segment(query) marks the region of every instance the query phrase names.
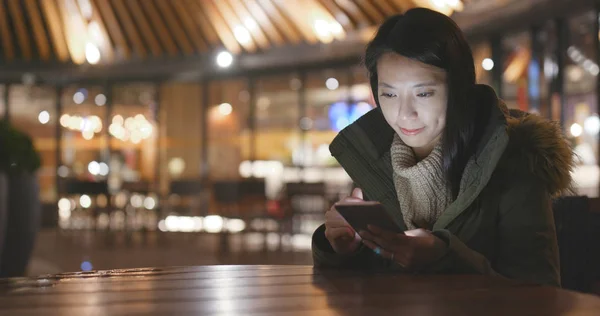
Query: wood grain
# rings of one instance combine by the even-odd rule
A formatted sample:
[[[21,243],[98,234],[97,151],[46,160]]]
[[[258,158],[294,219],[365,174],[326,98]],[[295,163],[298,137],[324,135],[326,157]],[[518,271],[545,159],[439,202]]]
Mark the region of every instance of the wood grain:
[[[29,36],[28,36],[24,17],[21,8],[19,0],[8,0],[8,7],[9,13],[13,19],[13,23],[12,27],[16,30],[17,39],[21,50],[22,55],[26,61],[31,60],[32,56],[32,49]]]
[[[9,61],[13,60],[15,57],[15,49],[13,43],[11,32],[11,27],[7,18],[6,1],[4,0],[0,0],[0,35],[2,39],[3,50],[5,59]]]
[[[592,315],[600,309],[600,298],[554,288],[527,284],[512,280],[472,275],[425,276],[349,271],[316,270],[309,266],[205,266],[199,267],[155,268],[105,271],[85,273],[71,273],[38,277],[0,280],[0,315],[187,315],[227,314],[232,315],[363,315],[367,314],[446,315],[562,315],[567,314]]]
[[[31,24],[33,31],[33,33],[40,57],[42,60],[47,61],[50,59],[50,49],[48,41],[46,37],[40,11],[37,5],[36,0],[27,0],[24,2],[27,13],[30,17]]]

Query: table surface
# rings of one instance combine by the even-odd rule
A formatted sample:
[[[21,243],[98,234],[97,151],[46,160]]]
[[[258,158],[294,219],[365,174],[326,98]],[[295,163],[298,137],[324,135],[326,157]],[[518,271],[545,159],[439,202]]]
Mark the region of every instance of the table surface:
[[[33,278],[0,279],[0,315],[63,315],[238,315],[381,315],[386,314],[431,315],[600,315],[600,297],[502,279],[480,276],[425,276],[369,273],[352,271],[316,270],[309,266],[201,266],[100,271],[50,275]]]

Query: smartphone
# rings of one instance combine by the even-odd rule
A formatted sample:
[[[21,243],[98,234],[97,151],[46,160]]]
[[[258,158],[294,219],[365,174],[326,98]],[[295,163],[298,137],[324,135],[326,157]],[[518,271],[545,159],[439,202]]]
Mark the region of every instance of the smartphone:
[[[352,227],[356,231],[368,231],[367,225],[373,225],[397,233],[402,233],[403,231],[387,212],[381,203],[369,201],[363,202],[343,202],[335,204],[336,209]]]

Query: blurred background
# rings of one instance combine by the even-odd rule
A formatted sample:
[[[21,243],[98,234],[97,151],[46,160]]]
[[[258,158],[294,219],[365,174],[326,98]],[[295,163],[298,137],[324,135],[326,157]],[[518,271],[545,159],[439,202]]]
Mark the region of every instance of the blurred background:
[[[33,239],[27,275],[68,271],[176,265],[225,264],[311,264],[310,237],[331,204],[349,193],[352,181],[329,154],[328,145],[337,132],[374,107],[365,71],[359,63],[366,44],[384,18],[417,7],[427,7],[451,16],[466,33],[473,49],[479,82],[492,85],[510,107],[532,112],[560,122],[579,156],[575,177],[579,195],[599,196],[598,148],[600,125],[597,107],[599,96],[599,9],[595,1],[575,0],[0,0],[0,116],[14,127],[30,136],[42,162],[37,172],[41,210],[22,208],[16,211],[41,221],[42,229],[37,233],[25,223],[17,240]]]

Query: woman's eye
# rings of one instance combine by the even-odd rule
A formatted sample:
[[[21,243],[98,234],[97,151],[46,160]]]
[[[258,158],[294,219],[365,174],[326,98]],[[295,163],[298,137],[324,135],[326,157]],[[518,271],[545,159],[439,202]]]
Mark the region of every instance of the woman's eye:
[[[381,96],[387,98],[391,98],[395,97],[395,95],[390,93],[381,93],[380,97]]]
[[[434,92],[421,92],[423,93],[419,93],[418,92],[417,97],[421,98],[425,98],[432,97],[434,94]]]

